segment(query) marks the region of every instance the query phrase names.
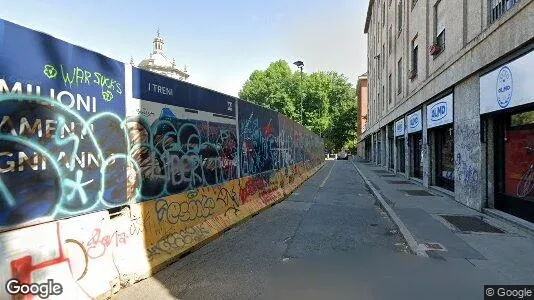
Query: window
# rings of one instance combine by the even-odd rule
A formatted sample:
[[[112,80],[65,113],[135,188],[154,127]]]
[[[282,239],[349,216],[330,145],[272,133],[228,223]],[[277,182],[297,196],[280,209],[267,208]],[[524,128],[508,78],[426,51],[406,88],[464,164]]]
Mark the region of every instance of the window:
[[[392,101],[392,76],[390,72],[388,80],[388,98],[390,105]]]
[[[445,27],[444,20],[445,12],[440,0],[434,7],[434,21],[435,19],[434,30],[435,41],[434,44],[438,47],[432,47],[431,54],[435,56],[440,54],[444,50],[445,46]]]
[[[388,40],[389,44],[389,54],[393,53],[392,52],[392,27],[390,24],[388,36],[389,42]]]
[[[438,35],[436,39],[436,40],[437,45],[439,45],[441,49],[442,52],[445,47],[445,29],[443,29]]]
[[[398,13],[398,29],[399,35],[402,30],[402,11],[403,5],[402,0],[399,0],[397,9]]]
[[[400,94],[402,91],[402,57],[398,62],[397,71],[398,69],[397,80],[397,94]]]
[[[412,42],[412,51],[411,56],[412,60],[411,62],[410,79],[412,79],[416,77],[418,72],[418,47],[416,39],[415,38]]]
[[[386,86],[382,85],[382,96],[383,110],[386,110],[386,106],[387,107],[385,99],[386,99],[385,91],[385,87]]]
[[[385,3],[386,2],[382,3],[382,26],[384,26],[386,22],[385,7]]]
[[[386,62],[385,55],[386,57],[385,52],[385,46],[383,43],[382,48],[382,55],[380,55],[384,57],[381,57],[382,62],[382,66],[385,67],[385,60]]]
[[[489,11],[490,9],[489,16],[489,22],[490,24],[501,17],[504,13],[512,8],[519,0],[489,0]]]

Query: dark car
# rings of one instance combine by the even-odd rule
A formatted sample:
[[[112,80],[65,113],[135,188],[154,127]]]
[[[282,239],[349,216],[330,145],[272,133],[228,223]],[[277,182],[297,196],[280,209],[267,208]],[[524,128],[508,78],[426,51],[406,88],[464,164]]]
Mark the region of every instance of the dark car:
[[[337,157],[338,160],[348,160],[348,153],[342,149],[338,154]]]

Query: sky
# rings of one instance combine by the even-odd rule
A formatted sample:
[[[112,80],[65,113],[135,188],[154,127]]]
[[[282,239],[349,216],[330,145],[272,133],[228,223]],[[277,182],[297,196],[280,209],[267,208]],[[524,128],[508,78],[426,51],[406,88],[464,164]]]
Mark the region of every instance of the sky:
[[[299,60],[304,62],[304,72],[327,71],[336,71],[347,76],[352,84],[356,84],[357,77],[367,71],[367,37],[363,32],[368,1],[362,0],[225,0],[199,0],[195,1],[173,0],[160,1],[130,0],[93,1],[39,0],[0,0],[0,18],[45,33],[74,44],[124,62],[129,62],[132,56],[136,65],[152,51],[152,42],[158,29],[165,42],[165,55],[175,59],[178,67],[186,66],[190,75],[189,82],[231,95],[235,97],[254,69],[266,69],[271,62],[282,59],[290,63]]]

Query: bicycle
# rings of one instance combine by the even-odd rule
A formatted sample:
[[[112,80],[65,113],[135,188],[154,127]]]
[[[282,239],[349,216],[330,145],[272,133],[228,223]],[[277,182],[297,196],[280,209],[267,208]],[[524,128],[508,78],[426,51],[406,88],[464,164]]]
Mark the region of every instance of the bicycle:
[[[518,183],[517,190],[517,196],[521,198],[523,198],[527,196],[531,193],[534,188],[534,163],[532,163],[527,170],[522,176],[520,182]],[[534,148],[530,147],[523,147],[527,150],[527,154],[530,154],[534,152]]]

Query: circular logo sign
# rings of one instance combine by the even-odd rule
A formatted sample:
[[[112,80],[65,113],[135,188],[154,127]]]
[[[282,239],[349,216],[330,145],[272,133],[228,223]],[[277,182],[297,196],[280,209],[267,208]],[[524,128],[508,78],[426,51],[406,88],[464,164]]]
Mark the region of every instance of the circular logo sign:
[[[497,79],[496,90],[496,94],[498,103],[501,108],[506,108],[509,104],[512,98],[513,83],[511,70],[505,66],[499,72]]]

